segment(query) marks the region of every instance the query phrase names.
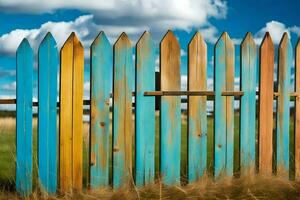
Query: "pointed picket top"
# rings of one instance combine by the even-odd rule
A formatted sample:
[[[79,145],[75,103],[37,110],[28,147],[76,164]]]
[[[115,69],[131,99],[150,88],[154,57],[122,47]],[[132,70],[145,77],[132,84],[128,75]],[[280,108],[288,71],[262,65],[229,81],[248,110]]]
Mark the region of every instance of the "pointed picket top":
[[[292,48],[291,42],[289,36],[287,32],[286,31],[283,35],[279,44],[279,50],[282,50],[288,48]]]
[[[179,46],[179,44],[178,40],[174,34],[173,31],[169,30],[167,32],[163,37],[161,41],[161,44],[160,45],[162,46],[166,43],[171,43],[177,46]]]
[[[40,44],[39,49],[38,51],[40,52],[43,46],[46,45],[53,45],[53,48],[57,48],[57,44],[56,41],[53,36],[49,31],[43,39],[41,43]]]
[[[264,50],[265,48],[269,48],[273,50],[274,50],[274,46],[271,36],[269,32],[266,32],[266,33],[261,43],[261,50]]]
[[[26,50],[26,52],[28,48],[29,49],[32,51],[32,49],[28,40],[29,39],[24,38],[21,42],[17,49],[17,52]]]
[[[75,32],[72,32],[68,38],[67,39],[63,46],[61,51],[62,51],[66,48],[68,47],[66,46],[72,45],[72,46],[76,45],[77,47],[77,45],[82,48],[83,48],[83,45],[82,44],[76,35]]]
[[[104,43],[110,45],[110,43],[105,33],[103,32],[105,31],[101,31],[96,37],[92,43],[91,46],[93,48],[99,44],[100,43]]]
[[[247,33],[242,42],[241,43],[242,48],[246,47],[248,44],[252,46],[255,46],[255,42],[251,33],[252,32],[247,32]]]
[[[197,31],[194,35],[190,41],[188,45],[188,49],[189,48],[193,45],[196,45],[199,41],[200,45],[200,46],[204,46],[206,49],[206,45],[207,46],[205,41],[203,37],[199,31]]]
[[[141,46],[145,44],[146,42],[150,42],[152,44],[154,45],[152,45],[151,46],[155,45],[154,44],[154,43],[151,36],[151,34],[147,31],[145,31],[139,39],[136,46],[137,46],[138,49],[142,47]]]
[[[122,32],[118,39],[117,40],[114,45],[115,48],[120,48],[125,45],[127,46],[131,46],[131,42],[129,38],[125,32]]]

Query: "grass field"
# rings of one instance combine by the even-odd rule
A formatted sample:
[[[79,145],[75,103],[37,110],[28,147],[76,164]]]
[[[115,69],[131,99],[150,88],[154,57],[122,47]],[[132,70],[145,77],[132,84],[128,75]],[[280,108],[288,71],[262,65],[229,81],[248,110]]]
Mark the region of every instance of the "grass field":
[[[246,197],[257,199],[264,198],[271,194],[271,197],[283,197],[288,194],[292,199],[300,195],[300,185],[296,182],[292,182],[275,178],[264,179],[259,177],[257,178],[249,177],[246,179],[236,179],[230,182],[226,181],[213,182],[211,179],[207,178],[196,184],[191,184],[180,187],[174,187],[168,188],[162,187],[159,181],[153,185],[142,189],[133,189],[118,191],[113,191],[109,189],[95,192],[86,191],[82,194],[77,194],[76,198],[81,199],[91,199],[99,197],[116,198],[136,198],[140,197],[145,198],[173,198],[180,199],[189,197],[214,199],[221,198],[233,198],[243,199]],[[0,199],[18,198],[14,192],[15,170],[15,117],[8,115],[0,117],[0,192]],[[181,156],[181,166],[182,182],[185,183],[186,171],[187,134],[186,117],[184,114],[182,120],[182,133]],[[83,183],[85,187],[87,186],[88,170],[89,123],[84,123],[84,138],[83,153],[84,157],[83,178]],[[33,119],[33,130],[34,140],[33,142],[34,190],[38,192],[37,167],[37,118]],[[208,119],[208,171],[211,172],[213,165],[213,121],[210,116]],[[239,126],[238,113],[235,116],[235,171],[238,172],[239,168],[239,142]],[[156,145],[156,171],[158,174],[159,154],[159,145]],[[159,144],[159,127],[158,118],[156,118],[156,143]],[[35,199],[39,199],[39,193],[35,192],[31,198]],[[63,199],[71,199],[72,196],[64,196]],[[291,144],[293,143],[293,134],[291,134]],[[293,132],[293,126],[291,123],[291,133]],[[293,165],[292,158],[290,163]]]

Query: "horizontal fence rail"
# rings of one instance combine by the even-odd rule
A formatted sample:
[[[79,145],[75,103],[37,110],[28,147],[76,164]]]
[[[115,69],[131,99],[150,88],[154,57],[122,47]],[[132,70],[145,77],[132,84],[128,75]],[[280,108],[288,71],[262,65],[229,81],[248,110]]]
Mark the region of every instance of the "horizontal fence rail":
[[[33,155],[32,144],[32,107],[38,107],[38,164],[39,186],[42,192],[52,194],[59,192],[81,191],[83,187],[83,106],[90,106],[89,160],[88,167],[89,172],[88,185],[89,189],[99,189],[109,187],[118,188],[130,185],[133,180],[138,187],[153,183],[158,175],[155,166],[159,165],[158,174],[164,185],[179,185],[185,182],[192,183],[210,175],[216,179],[223,178],[233,178],[236,171],[242,176],[250,176],[258,173],[265,176],[276,175],[285,178],[300,179],[300,114],[299,77],[300,43],[298,42],[294,53],[288,34],[284,34],[278,48],[278,58],[277,85],[274,87],[274,65],[275,49],[271,36],[267,33],[258,49],[251,34],[247,33],[240,46],[240,58],[235,57],[235,47],[232,40],[225,31],[214,46],[214,90],[207,90],[207,44],[199,32],[195,33],[188,45],[187,68],[188,82],[186,91],[181,91],[180,58],[180,45],[177,38],[172,31],[168,31],[158,47],[153,41],[149,32],[145,32],[134,46],[126,34],[122,33],[114,45],[110,44],[104,32],[100,32],[91,45],[90,54],[90,100],[83,99],[84,49],[76,34],[72,33],[60,51],[60,58],[55,40],[49,32],[40,45],[38,56],[38,101],[32,101],[33,52],[27,40],[23,40],[17,51],[17,99],[0,99],[0,104],[16,104],[17,117],[16,164],[16,189],[19,194],[25,196],[32,193],[32,159]],[[183,149],[181,138],[182,103],[187,103],[187,148]],[[235,59],[240,59],[240,90],[234,90]],[[183,182],[182,156],[181,151],[185,151],[187,158],[187,180]],[[295,62],[295,91],[290,90],[292,62]],[[207,101],[214,101],[213,117],[208,118],[207,109]],[[159,48],[159,72],[155,72],[155,53]],[[234,100],[240,101],[239,115],[235,114]],[[208,120],[213,120],[213,133],[209,135]],[[57,108],[59,109],[60,123],[57,133]],[[239,119],[239,131],[235,131],[235,119]],[[295,123],[294,133],[290,133],[290,123]],[[159,123],[159,140],[156,139],[157,123]],[[292,177],[291,164],[295,166],[295,177]],[[295,109],[290,109],[290,101],[295,101]],[[239,152],[237,165],[235,161],[235,150]],[[160,111],[156,121],[156,110]],[[276,112],[272,102],[276,102]],[[294,114],[294,122],[289,117]],[[159,160],[154,158],[158,152]],[[60,80],[58,85],[58,68]],[[290,138],[295,134],[295,140]],[[237,141],[234,134],[238,134]]]

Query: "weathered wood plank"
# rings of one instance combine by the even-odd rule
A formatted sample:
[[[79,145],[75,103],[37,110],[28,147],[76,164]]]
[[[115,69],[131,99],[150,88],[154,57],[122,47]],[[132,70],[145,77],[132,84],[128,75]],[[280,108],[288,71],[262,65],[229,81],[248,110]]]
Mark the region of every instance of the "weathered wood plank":
[[[262,42],[260,49],[260,73],[259,83],[260,81],[259,90],[259,173],[262,175],[272,175],[272,169],[273,139],[273,94],[274,88],[273,84],[274,74],[274,46],[270,34],[267,32]]]
[[[215,119],[214,130],[215,143],[214,172],[216,178],[223,175],[232,176],[233,174],[234,136],[234,106],[233,108],[234,98],[231,96],[222,97],[222,91],[234,91],[234,46],[231,40],[225,31],[219,39],[215,47],[215,80],[214,78],[215,97],[214,106],[215,110],[214,121]]]
[[[257,48],[253,39],[251,33],[248,32],[241,45],[241,89],[244,93],[240,103],[241,114],[240,119],[240,153],[241,171],[242,175],[247,175],[254,174],[255,170],[255,136],[256,130],[255,126],[256,116],[256,77],[258,60],[257,53]]]
[[[117,41],[114,46],[114,66],[113,89],[113,187],[116,188],[127,185],[130,180],[132,172],[132,142],[133,132],[132,109],[132,89],[134,78],[134,66],[132,57],[133,51],[130,40],[126,34],[123,32]]]
[[[180,184],[180,160],[181,138],[181,116],[180,97],[168,96],[162,96],[161,99],[160,122],[160,138],[161,142],[160,151],[160,169],[162,176],[162,182],[167,185]],[[160,74],[161,90],[180,90],[180,81],[181,83],[180,74],[180,46],[175,36],[172,31],[168,31],[164,37],[160,44]]]
[[[294,123],[295,129],[295,179],[298,180],[300,179],[300,96],[297,96],[295,102],[295,125]],[[300,93],[300,39],[299,39],[296,46],[295,61],[295,89],[297,94],[299,95]]]
[[[289,176],[289,161],[290,155],[289,157],[290,152],[289,143],[289,130],[290,121],[289,123],[290,115],[290,100],[289,93],[290,95],[291,68],[293,56],[292,53],[293,52],[291,43],[288,34],[285,32],[279,46],[279,50],[278,79],[278,94],[279,94],[277,102],[277,124],[276,131],[277,135],[276,140],[277,138],[277,144],[276,148],[277,152],[276,157],[277,155],[277,175],[284,176],[288,178]]]
[[[189,182],[195,181],[202,177],[206,171],[207,163],[207,123],[206,104],[207,96],[198,97],[200,96],[188,96],[188,178]],[[203,38],[198,31],[193,37],[188,47],[188,91],[205,91],[207,88],[206,78],[207,60],[207,47],[205,42]]]
[[[112,78],[113,56],[112,47],[104,33],[105,32],[101,32],[96,38],[91,46],[91,69],[90,74],[91,80],[91,113],[90,122],[91,126],[90,131],[90,187],[93,189],[109,186],[109,142],[110,126],[109,111],[110,93],[112,89]]]
[[[42,42],[39,48],[38,57],[38,100],[39,104],[38,111],[38,156],[39,182],[41,189],[47,193],[53,194],[56,192],[57,178],[57,111],[56,107],[57,95],[57,81],[59,60],[58,53],[57,44],[50,32],[48,33]]]
[[[17,114],[16,119],[16,171],[16,190],[20,195],[25,196],[31,194],[32,190],[32,156],[33,158],[32,149],[32,138],[33,140],[32,131],[32,112],[33,70],[33,52],[27,39],[23,39],[17,50],[16,57],[17,57],[16,76],[17,86],[16,90],[17,96],[16,110]]]
[[[146,184],[153,183],[154,179],[155,165],[155,97],[150,97],[144,96],[144,92],[147,91],[155,90],[155,47],[149,32],[145,32],[141,37],[136,46],[136,105],[135,115],[136,147],[136,162],[135,169],[136,167],[135,180],[137,186],[141,186]]]
[[[82,144],[83,140],[82,133],[82,124],[83,102],[83,73],[84,61],[83,48],[75,33],[72,33],[64,45],[61,50],[60,97],[60,185],[62,192],[69,192],[71,189],[82,190]]]

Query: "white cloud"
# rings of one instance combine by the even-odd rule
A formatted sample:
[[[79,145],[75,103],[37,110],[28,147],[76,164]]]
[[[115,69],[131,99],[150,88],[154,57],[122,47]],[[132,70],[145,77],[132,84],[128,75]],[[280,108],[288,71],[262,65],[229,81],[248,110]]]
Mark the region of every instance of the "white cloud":
[[[181,49],[180,52],[181,57],[183,57],[187,55],[187,52],[183,49]]]
[[[9,83],[2,85],[1,89],[8,91],[15,91],[16,89],[16,81],[15,81],[11,83]]]
[[[284,32],[287,32],[290,36],[290,31],[288,27],[284,26],[286,25],[282,23],[277,21],[271,21],[265,24],[267,25],[261,29],[254,35],[255,39],[255,42],[258,44],[260,44],[266,32],[269,32],[271,36],[274,43],[275,44],[279,44],[280,41]]]
[[[117,25],[129,24],[136,27],[146,23],[149,28],[157,30],[172,28],[178,28],[187,30],[193,27],[198,27],[206,23],[209,17],[220,18],[224,18],[227,13],[227,2],[220,0],[177,0],[175,4],[174,1],[170,0],[161,1],[161,0],[104,0],[88,0],[90,1],[75,0],[69,1],[53,0],[46,3],[44,1],[36,0],[29,0],[25,1],[17,0],[2,0],[0,3],[0,10],[6,12],[31,13],[46,13],[52,12],[58,9],[76,9],[93,14],[97,20],[103,24],[108,21],[112,21]]]

